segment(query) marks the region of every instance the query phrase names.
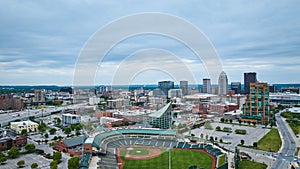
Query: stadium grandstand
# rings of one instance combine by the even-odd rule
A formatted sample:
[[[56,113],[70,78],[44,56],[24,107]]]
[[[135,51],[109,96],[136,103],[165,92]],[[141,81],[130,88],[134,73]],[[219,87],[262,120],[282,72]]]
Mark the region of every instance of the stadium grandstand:
[[[135,129],[121,129],[104,131],[98,134],[93,138],[87,139],[84,146],[85,153],[82,160],[81,159],[80,169],[87,169],[89,164],[92,153],[96,153],[100,157],[100,161],[98,163],[99,168],[104,169],[116,169],[121,165],[118,159],[118,149],[122,147],[135,146],[140,146],[163,147],[169,149],[177,148],[182,149],[196,149],[203,150],[217,158],[220,154],[223,154],[220,149],[216,148],[209,144],[205,144],[199,143],[198,144],[185,142],[179,142],[176,136],[176,132],[172,130],[166,130],[150,128],[137,128]],[[94,151],[91,150],[94,149]]]

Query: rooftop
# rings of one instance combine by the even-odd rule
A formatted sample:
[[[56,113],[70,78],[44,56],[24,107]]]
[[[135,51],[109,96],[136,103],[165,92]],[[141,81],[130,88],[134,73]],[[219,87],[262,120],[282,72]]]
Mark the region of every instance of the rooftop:
[[[159,110],[151,114],[149,114],[150,117],[159,118],[167,111],[172,104],[172,102],[169,102],[168,104]]]
[[[84,136],[77,136],[79,137],[68,138],[70,139],[63,140],[64,144],[66,144],[67,147],[71,147],[82,144],[84,141],[86,137]]]
[[[26,126],[24,125],[37,125],[37,123],[35,122],[33,122],[29,120],[26,121],[15,122],[11,122],[11,125]]]

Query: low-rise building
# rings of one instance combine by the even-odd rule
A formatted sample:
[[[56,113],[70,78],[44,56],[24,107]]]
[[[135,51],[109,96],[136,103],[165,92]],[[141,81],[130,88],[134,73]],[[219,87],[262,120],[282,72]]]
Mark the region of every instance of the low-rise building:
[[[28,121],[15,122],[11,122],[10,124],[10,128],[16,132],[16,133],[21,134],[22,130],[25,129],[28,131],[26,132],[36,132],[38,129],[38,123],[30,121],[31,120],[26,120]]]
[[[2,148],[7,147],[4,149],[8,150],[12,147],[14,146],[19,147],[25,146],[27,143],[27,137],[25,136],[18,136],[14,137],[6,137],[0,138],[0,150],[5,150]]]
[[[54,149],[61,152],[69,153],[71,157],[72,156],[78,156],[82,154],[82,145],[85,141],[86,137],[84,136],[77,136],[79,137],[75,137],[67,139],[60,141],[58,141],[56,145],[52,148]]]

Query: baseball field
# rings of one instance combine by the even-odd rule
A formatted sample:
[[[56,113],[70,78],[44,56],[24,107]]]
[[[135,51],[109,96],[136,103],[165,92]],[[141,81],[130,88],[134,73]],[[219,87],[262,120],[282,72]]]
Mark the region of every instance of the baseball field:
[[[123,164],[121,168],[126,169],[169,169],[169,165],[171,165],[171,169],[187,169],[192,166],[196,166],[199,168],[209,169],[213,168],[213,163],[215,163],[215,159],[211,156],[204,152],[197,150],[192,150],[174,149],[170,151],[164,148],[143,146],[138,146],[134,147],[125,147],[120,149],[119,154]]]

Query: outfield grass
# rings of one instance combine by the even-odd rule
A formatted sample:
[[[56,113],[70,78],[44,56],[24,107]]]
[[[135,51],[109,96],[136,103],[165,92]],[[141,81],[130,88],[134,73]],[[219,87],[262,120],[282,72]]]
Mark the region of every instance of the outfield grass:
[[[259,140],[257,145],[257,149],[263,150],[265,151],[278,152],[282,144],[282,142],[279,133],[277,129],[271,129],[263,138]]]
[[[267,167],[267,165],[265,164],[260,163],[247,160],[241,160],[239,163],[239,164],[238,168],[241,169],[266,169]]]
[[[213,159],[205,153],[193,150],[172,150],[171,155],[171,163],[172,169],[185,169],[193,165],[207,169],[211,169],[212,167]],[[160,155],[160,156],[153,158],[145,160],[129,160],[124,158],[126,157],[122,156],[121,158],[125,163],[124,169],[168,169],[169,167],[169,152],[165,152]]]
[[[225,154],[221,156],[220,156],[218,160],[218,167],[222,166],[225,162],[225,156],[226,158]]]

